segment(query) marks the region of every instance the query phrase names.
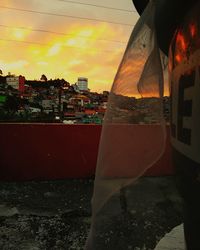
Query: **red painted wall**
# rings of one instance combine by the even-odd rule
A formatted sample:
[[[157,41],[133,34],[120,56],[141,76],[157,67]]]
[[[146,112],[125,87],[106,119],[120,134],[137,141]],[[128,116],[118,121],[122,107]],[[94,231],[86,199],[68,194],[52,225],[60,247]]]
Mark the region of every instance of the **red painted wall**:
[[[99,141],[101,132],[101,125],[75,125],[53,124],[8,124],[2,123],[0,126],[1,135],[0,152],[0,165],[1,169],[0,176],[0,180],[9,181],[32,180],[43,180],[73,178],[83,178],[93,176],[95,172]],[[146,174],[151,176],[158,175],[168,175],[173,174],[173,170],[171,160],[171,155],[169,139],[169,129],[167,129],[168,134],[167,139],[166,151],[162,157]]]

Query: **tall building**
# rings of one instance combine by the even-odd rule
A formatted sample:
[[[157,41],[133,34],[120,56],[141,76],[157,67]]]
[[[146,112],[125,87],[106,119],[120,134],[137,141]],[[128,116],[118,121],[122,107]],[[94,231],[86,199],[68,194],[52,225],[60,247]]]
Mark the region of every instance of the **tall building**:
[[[20,75],[19,78],[19,85],[18,89],[21,94],[23,94],[25,90],[25,77]]]
[[[10,72],[6,78],[6,83],[15,89],[19,90],[20,93],[23,93],[25,89],[25,77],[20,75],[20,76],[11,75]]]
[[[78,89],[81,91],[88,91],[88,78],[83,77],[79,77],[78,79],[77,86],[78,84]]]

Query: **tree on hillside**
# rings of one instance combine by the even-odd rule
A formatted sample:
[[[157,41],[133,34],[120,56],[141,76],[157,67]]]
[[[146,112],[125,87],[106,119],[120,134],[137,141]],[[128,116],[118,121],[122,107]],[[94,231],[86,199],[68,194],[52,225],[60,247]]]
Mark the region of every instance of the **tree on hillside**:
[[[20,102],[18,97],[14,96],[7,96],[7,97],[4,108],[5,108],[5,110],[9,112],[14,114],[18,109],[19,108],[19,104]]]
[[[40,80],[44,82],[47,82],[47,78],[46,75],[42,74]]]

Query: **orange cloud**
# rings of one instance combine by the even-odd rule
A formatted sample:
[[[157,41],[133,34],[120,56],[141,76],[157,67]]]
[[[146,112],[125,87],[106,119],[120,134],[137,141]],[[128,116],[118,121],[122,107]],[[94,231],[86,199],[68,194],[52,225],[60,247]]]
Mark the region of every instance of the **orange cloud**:
[[[10,71],[16,74],[23,74],[28,79],[39,79],[43,73],[50,78],[64,78],[72,83],[76,82],[79,76],[84,76],[89,78],[89,88],[93,91],[97,90],[101,92],[105,88],[109,91],[126,46],[126,43],[130,34],[130,28],[103,23],[56,17],[13,11],[4,9],[1,13],[1,18],[5,25],[18,28],[6,28],[0,27],[1,37],[15,41],[0,41],[1,62],[0,66],[3,72]],[[30,1],[22,0],[18,4],[14,1],[8,1],[4,0],[4,4],[10,6],[48,12],[70,14],[66,4],[59,5],[56,1],[44,1],[38,6],[35,0]],[[85,15],[89,17],[100,18],[99,10],[92,11],[88,9],[84,11],[76,6],[69,10],[78,16]],[[55,33],[31,31],[31,29],[51,31]],[[124,41],[125,43],[115,42],[113,41]],[[107,14],[107,19],[112,17]],[[23,27],[26,29],[21,29],[18,27]]]

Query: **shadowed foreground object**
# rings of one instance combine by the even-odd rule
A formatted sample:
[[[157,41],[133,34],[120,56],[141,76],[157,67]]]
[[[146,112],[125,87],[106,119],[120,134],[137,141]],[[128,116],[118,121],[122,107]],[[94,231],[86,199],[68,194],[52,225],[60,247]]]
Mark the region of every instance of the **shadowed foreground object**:
[[[187,12],[198,0],[184,0],[186,1],[178,0],[156,0],[155,26],[157,34],[158,44],[162,51],[167,55],[169,50],[170,43],[176,30],[178,26],[183,20]],[[141,15],[146,7],[149,1],[147,0],[132,0],[138,13]]]
[[[169,75],[171,94],[171,139],[173,155],[173,159],[176,170],[177,180],[177,185],[184,202],[184,233],[187,250],[200,249],[200,245],[199,241],[200,235],[200,217],[199,213],[200,207],[200,201],[199,197],[200,193],[200,133],[200,100],[199,96],[200,90],[200,73],[199,69],[200,61],[200,20],[199,16],[200,10],[200,0],[186,1],[182,1],[178,0],[174,1],[162,1],[156,0],[157,7],[155,17],[155,26],[157,34],[158,42],[159,47],[164,51],[167,56],[169,52]],[[136,5],[140,5],[138,1],[133,1]]]
[[[111,222],[121,215],[117,200],[115,198],[118,193],[122,194],[124,189],[129,193],[131,186],[136,185],[138,178],[142,176],[146,170],[151,168],[153,164],[159,160],[164,151],[166,136],[166,132],[163,117],[163,110],[162,101],[164,85],[164,72],[166,68],[168,52],[175,32],[183,22],[185,25],[185,15],[193,6],[197,1],[167,1],[152,0],[146,5],[147,1],[135,1],[136,9],[143,13],[134,28],[130,38],[125,52],[114,81],[104,122],[99,150],[94,191],[92,202],[92,224],[86,247],[87,250],[118,249],[118,247],[115,243],[107,242],[107,246],[102,247],[101,235],[109,230],[112,231]],[[157,123],[157,129],[152,139],[147,133],[145,140],[141,142],[139,138],[143,138],[142,132],[135,135],[134,129],[121,130],[119,134],[113,129],[117,123],[122,123],[127,122],[129,125],[134,124],[137,111],[131,112],[131,108],[123,102],[126,95],[131,93],[133,88],[137,89],[139,94],[143,97],[143,101],[139,105],[140,109],[139,113],[145,116],[145,121],[149,120],[153,123]],[[190,141],[190,124],[185,122],[187,117],[193,112],[186,112],[184,107],[191,105],[189,93],[184,99],[185,89],[195,85],[190,81],[185,80],[182,85],[183,89],[179,91],[175,104],[176,116],[178,139],[182,142]],[[184,54],[186,61],[180,60],[184,65],[184,70],[188,69],[187,73],[190,74],[192,65],[196,62],[197,56],[187,64],[187,60],[193,51],[189,49],[194,46],[192,42]],[[173,77],[174,88],[179,86],[179,73],[170,74],[169,78]],[[179,37],[176,41],[178,47],[185,47],[185,41],[179,33]],[[110,178],[110,169],[113,169],[116,173],[114,178]],[[123,172],[126,168],[129,170],[125,178]],[[134,202],[130,196],[126,204]],[[192,79],[197,79],[199,71],[195,70],[197,77]],[[110,207],[116,207],[111,213]],[[145,149],[141,155],[141,148]],[[200,247],[194,248],[189,249],[200,249]],[[171,108],[174,110],[174,103]],[[183,149],[183,145],[179,146]],[[195,34],[194,29],[192,34]]]

